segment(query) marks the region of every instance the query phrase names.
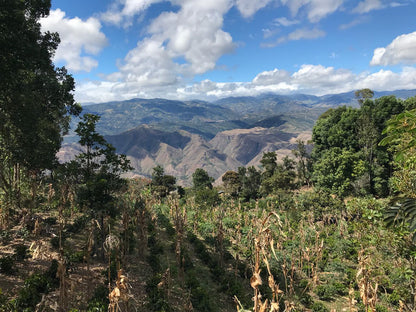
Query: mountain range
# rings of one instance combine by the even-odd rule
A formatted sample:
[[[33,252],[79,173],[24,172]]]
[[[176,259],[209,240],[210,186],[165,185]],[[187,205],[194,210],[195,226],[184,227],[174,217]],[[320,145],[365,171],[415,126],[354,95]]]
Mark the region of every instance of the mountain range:
[[[258,166],[264,152],[275,151],[279,157],[291,154],[291,150],[295,148],[297,139],[306,141],[310,139],[314,123],[321,114],[330,108],[343,105],[358,106],[354,92],[319,96],[299,94],[287,95],[266,94],[254,97],[231,97],[212,102],[198,101],[175,101],[163,99],[133,99],[124,101],[85,105],[82,113],[93,113],[101,117],[96,129],[120,152],[128,156],[134,169],[131,174],[150,176],[154,167],[160,164],[165,169],[165,173],[174,175],[182,185],[189,185],[191,181],[190,177],[197,168],[202,168],[217,180],[228,170],[235,170],[240,166]],[[65,137],[63,146],[58,155],[61,161],[71,160],[80,150],[75,133],[72,131]],[[387,95],[394,95],[401,98],[406,98],[416,95],[416,90],[399,90],[391,92],[375,92],[375,98]],[[75,129],[77,121],[76,117],[72,122],[71,129]]]

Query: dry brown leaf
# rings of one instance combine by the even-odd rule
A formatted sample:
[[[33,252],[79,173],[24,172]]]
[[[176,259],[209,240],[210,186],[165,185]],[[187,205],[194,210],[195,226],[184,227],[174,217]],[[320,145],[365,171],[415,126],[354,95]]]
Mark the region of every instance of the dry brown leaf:
[[[259,286],[262,285],[262,281],[260,275],[260,270],[258,273],[254,273],[250,280],[251,287],[255,289]]]

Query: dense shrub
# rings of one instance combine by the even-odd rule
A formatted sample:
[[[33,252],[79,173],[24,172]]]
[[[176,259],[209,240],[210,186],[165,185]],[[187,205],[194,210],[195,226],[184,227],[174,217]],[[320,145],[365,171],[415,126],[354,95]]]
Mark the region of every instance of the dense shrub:
[[[17,261],[21,261],[25,259],[28,255],[28,248],[26,245],[22,244],[19,244],[14,246],[14,256]]]
[[[104,285],[100,285],[94,290],[94,294],[93,297],[89,300],[88,305],[87,312],[107,312],[108,310],[108,303],[109,305],[108,296],[108,288]]]
[[[10,256],[7,256],[0,258],[0,272],[4,274],[10,275],[14,273],[14,259]]]
[[[329,309],[327,308],[326,307],[323,303],[319,302],[316,302],[312,304],[311,308],[313,312],[329,312]]]

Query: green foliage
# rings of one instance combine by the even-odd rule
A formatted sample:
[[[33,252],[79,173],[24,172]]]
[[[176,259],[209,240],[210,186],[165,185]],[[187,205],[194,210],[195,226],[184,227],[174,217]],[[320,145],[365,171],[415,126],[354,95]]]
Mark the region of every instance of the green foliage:
[[[273,193],[277,193],[281,190],[291,190],[296,188],[295,180],[296,176],[295,167],[295,162],[291,159],[286,156],[283,160],[283,164],[278,164],[272,165],[270,162],[266,167],[270,168],[262,173],[261,192],[264,196],[266,196]],[[276,157],[276,154],[271,152],[266,154],[274,154],[275,157],[270,156],[270,161]],[[272,167],[274,171],[270,171]]]
[[[108,288],[104,285],[100,285],[94,290],[94,294],[93,296],[88,303],[88,305],[87,312],[104,312],[108,311],[108,306],[109,302],[108,297]]]
[[[3,242],[1,243],[5,245],[9,243],[10,243],[11,239],[11,235],[10,231],[6,230],[2,230],[0,234],[0,241]]]
[[[238,170],[239,179],[241,183],[241,188],[240,197],[246,201],[255,200],[260,197],[259,191],[261,183],[261,174],[253,165],[247,168],[243,167],[239,167]]]
[[[159,197],[163,198],[167,196],[168,194],[176,189],[176,178],[170,175],[166,175],[164,174],[164,170],[162,166],[159,165],[154,168],[153,169],[151,186],[152,192],[156,193]]]
[[[379,146],[378,142],[383,139],[383,130],[387,121],[391,116],[402,112],[405,106],[402,101],[392,96],[387,96],[374,100],[370,100],[372,90],[361,90],[356,94],[363,97],[359,100],[362,108],[356,109],[344,107],[329,110],[320,116],[315,125],[312,136],[314,144],[312,155],[314,162],[313,179],[318,187],[323,187],[341,196],[345,196],[356,193],[361,195],[370,194],[384,196],[389,193],[388,180],[392,172],[390,155],[384,146]],[[329,168],[325,167],[328,162]]]
[[[296,157],[297,161],[296,167],[297,171],[297,177],[300,185],[310,185],[311,181],[312,167],[312,159],[305,142],[299,139],[300,140],[296,140],[297,144],[296,148],[292,152],[295,157]]]
[[[28,257],[28,248],[26,245],[22,244],[19,244],[14,246],[14,256],[17,261],[21,261]]]
[[[71,113],[77,116],[80,112],[80,108],[73,99],[74,81],[64,68],[55,68],[52,59],[59,42],[59,37],[58,33],[42,32],[39,19],[48,15],[51,6],[50,0],[38,1],[21,0],[23,1],[5,0],[0,3],[0,44],[2,48],[0,52],[0,153],[0,187],[4,193],[4,198],[10,204],[18,204],[22,198],[19,188],[23,179],[30,181],[39,177],[39,173],[45,169],[52,169],[56,163],[56,154],[61,145],[63,135],[67,132]],[[14,181],[14,176],[17,172],[22,175],[21,181]]]
[[[149,298],[149,303],[148,301],[147,307],[149,311],[166,312],[174,311],[170,306],[165,294],[163,290],[159,289],[158,285],[162,280],[162,275],[158,273],[154,275],[146,281],[146,291]]]
[[[66,230],[67,231],[71,233],[78,233],[83,230],[89,221],[91,219],[87,216],[89,215],[81,215],[74,220],[73,223],[68,223],[65,228]]]
[[[4,274],[9,275],[13,274],[15,271],[13,267],[14,267],[14,259],[10,256],[5,256],[0,258],[0,272]]]
[[[323,303],[319,302],[314,302],[311,307],[311,310],[314,312],[329,312],[329,310]]]
[[[226,192],[235,198],[237,197],[241,189],[242,185],[240,178],[238,173],[230,170],[225,173],[222,177],[222,181]]]
[[[342,197],[344,197],[352,192],[353,188],[352,182],[359,176],[363,174],[363,163],[359,154],[353,152],[347,149],[342,149],[338,147],[334,147],[322,153],[321,157],[314,163],[314,176],[313,178],[316,186],[325,190],[336,194]]]
[[[393,225],[395,223],[402,223],[406,224],[412,236],[413,243],[416,244],[416,198],[403,198],[394,205],[389,208],[385,213],[385,220],[389,226]]]
[[[198,167],[192,175],[192,181],[193,189],[196,191],[203,189],[212,189],[212,184],[214,181],[214,179],[208,175],[208,173],[203,169],[199,168]]]
[[[114,211],[114,207],[112,203],[115,193],[126,187],[126,181],[119,175],[131,169],[129,161],[125,155],[117,155],[114,148],[111,144],[107,143],[103,136],[96,132],[96,124],[99,120],[99,116],[91,114],[83,114],[75,132],[80,136],[79,142],[87,150],[83,153],[77,155],[76,160],[72,162],[79,169],[71,174],[80,175],[81,185],[78,189],[77,194],[78,200],[81,205],[87,207],[91,213],[105,213],[111,215]],[[67,168],[73,170],[72,166]]]
[[[24,286],[19,292],[18,296],[16,300],[16,307],[18,311],[34,311],[34,309],[37,304],[42,298],[42,294],[47,293],[59,285],[59,281],[56,277],[58,266],[58,262],[55,260],[53,260],[49,269],[44,273],[37,273],[33,274],[28,278],[24,281]]]
[[[220,198],[217,190],[213,189],[206,188],[202,188],[195,191],[195,200],[196,204],[197,204],[203,208],[206,208],[213,207],[220,203]]]

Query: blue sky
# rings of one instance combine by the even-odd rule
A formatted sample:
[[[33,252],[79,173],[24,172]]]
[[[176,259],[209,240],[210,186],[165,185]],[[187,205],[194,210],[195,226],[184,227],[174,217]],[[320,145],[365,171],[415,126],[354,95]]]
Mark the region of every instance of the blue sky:
[[[270,92],[282,94],[301,93],[320,95],[343,92],[364,88],[379,90],[416,89],[416,24],[414,19],[416,0],[172,0],[168,1],[148,0],[52,0],[52,8],[49,16],[41,20],[43,30],[60,32],[61,43],[54,57],[56,66],[65,66],[76,79],[76,100],[82,103],[122,100],[138,97],[146,98],[191,99],[213,100],[228,96],[247,96]]]

